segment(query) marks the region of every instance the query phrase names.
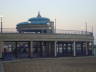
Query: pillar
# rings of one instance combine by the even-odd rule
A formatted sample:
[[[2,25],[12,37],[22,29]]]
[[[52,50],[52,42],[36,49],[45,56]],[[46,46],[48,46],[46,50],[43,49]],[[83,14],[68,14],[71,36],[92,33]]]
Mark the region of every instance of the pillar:
[[[54,55],[56,58],[57,54],[57,46],[56,48],[57,44],[56,46],[57,42],[55,40],[54,45]]]
[[[66,56],[68,56],[68,41],[66,44]]]
[[[76,42],[74,40],[73,45],[73,56],[76,56]]]
[[[15,42],[15,49],[13,53],[14,57],[17,58],[17,51],[18,53],[17,48],[17,41],[13,41]]]
[[[88,54],[88,42],[86,42],[86,57]]]
[[[30,57],[34,56],[33,55],[33,41],[30,41]]]
[[[81,42],[81,51],[80,56],[82,56],[86,54],[85,52],[87,52],[83,50],[86,50],[86,42]]]
[[[94,41],[92,41],[92,47],[91,45],[92,49],[92,55],[94,55]]]
[[[2,58],[3,49],[4,45],[3,47],[4,44],[3,43],[5,42],[1,41],[0,42],[0,58]]]
[[[49,50],[48,55],[51,56],[51,43],[47,44],[50,46],[48,46]]]
[[[42,41],[42,56],[44,57],[45,56],[45,52],[44,41]]]

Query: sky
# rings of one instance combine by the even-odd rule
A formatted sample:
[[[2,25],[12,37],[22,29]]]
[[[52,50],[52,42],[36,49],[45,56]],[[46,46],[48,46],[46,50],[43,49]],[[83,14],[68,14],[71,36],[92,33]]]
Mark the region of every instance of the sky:
[[[0,0],[0,16],[3,16],[3,28],[15,28],[18,23],[27,21],[29,18],[37,16],[38,11],[40,11],[40,12],[43,17],[47,17],[51,19],[53,22],[56,18],[56,21],[57,29],[72,30],[79,30],[84,31],[86,27],[85,23],[87,23],[88,29],[87,27],[88,31],[92,31],[92,24],[94,29],[94,34],[96,34],[96,0]]]

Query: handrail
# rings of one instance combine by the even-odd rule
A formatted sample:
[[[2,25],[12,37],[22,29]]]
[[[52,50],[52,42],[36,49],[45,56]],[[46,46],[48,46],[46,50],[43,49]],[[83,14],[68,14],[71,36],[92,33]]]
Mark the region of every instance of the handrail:
[[[74,34],[87,35],[93,35],[93,33],[91,32],[82,31],[76,30],[66,30],[60,29],[56,29],[56,34]],[[4,28],[3,27],[2,32],[0,30],[0,33],[19,33],[16,29],[17,28]],[[30,31],[30,33],[31,33],[31,32]]]

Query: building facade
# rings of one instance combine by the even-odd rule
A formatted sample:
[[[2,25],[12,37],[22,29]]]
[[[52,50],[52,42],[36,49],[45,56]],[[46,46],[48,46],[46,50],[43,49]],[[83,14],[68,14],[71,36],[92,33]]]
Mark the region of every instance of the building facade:
[[[17,24],[16,30],[17,28],[17,33],[0,33],[0,57],[3,58],[7,59],[18,58],[32,58],[37,57],[35,58],[40,57],[59,57],[63,56],[61,57],[70,56],[92,56],[93,54],[93,46],[94,42],[93,42],[94,40],[93,33],[89,32],[81,32],[77,34],[73,33],[56,33],[55,25],[53,21],[49,21],[51,20],[48,18],[42,17],[39,12],[37,17],[30,18],[28,21],[29,22],[24,22]]]

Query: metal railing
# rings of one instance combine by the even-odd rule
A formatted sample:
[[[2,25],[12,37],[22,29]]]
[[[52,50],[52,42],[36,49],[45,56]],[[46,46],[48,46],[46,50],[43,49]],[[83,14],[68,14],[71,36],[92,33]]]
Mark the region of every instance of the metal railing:
[[[74,34],[87,35],[93,35],[93,33],[91,32],[82,31],[76,30],[66,30],[60,29],[56,29],[56,33],[61,34]],[[15,29],[17,28],[4,28],[3,27],[2,32],[1,31],[0,29],[0,33],[16,33],[20,33]],[[30,31],[30,33],[31,33],[31,32]]]
[[[56,33],[60,33],[69,34],[74,34],[87,35],[93,35],[93,33],[91,32],[82,31],[78,30],[64,30],[58,29],[57,28]]]

